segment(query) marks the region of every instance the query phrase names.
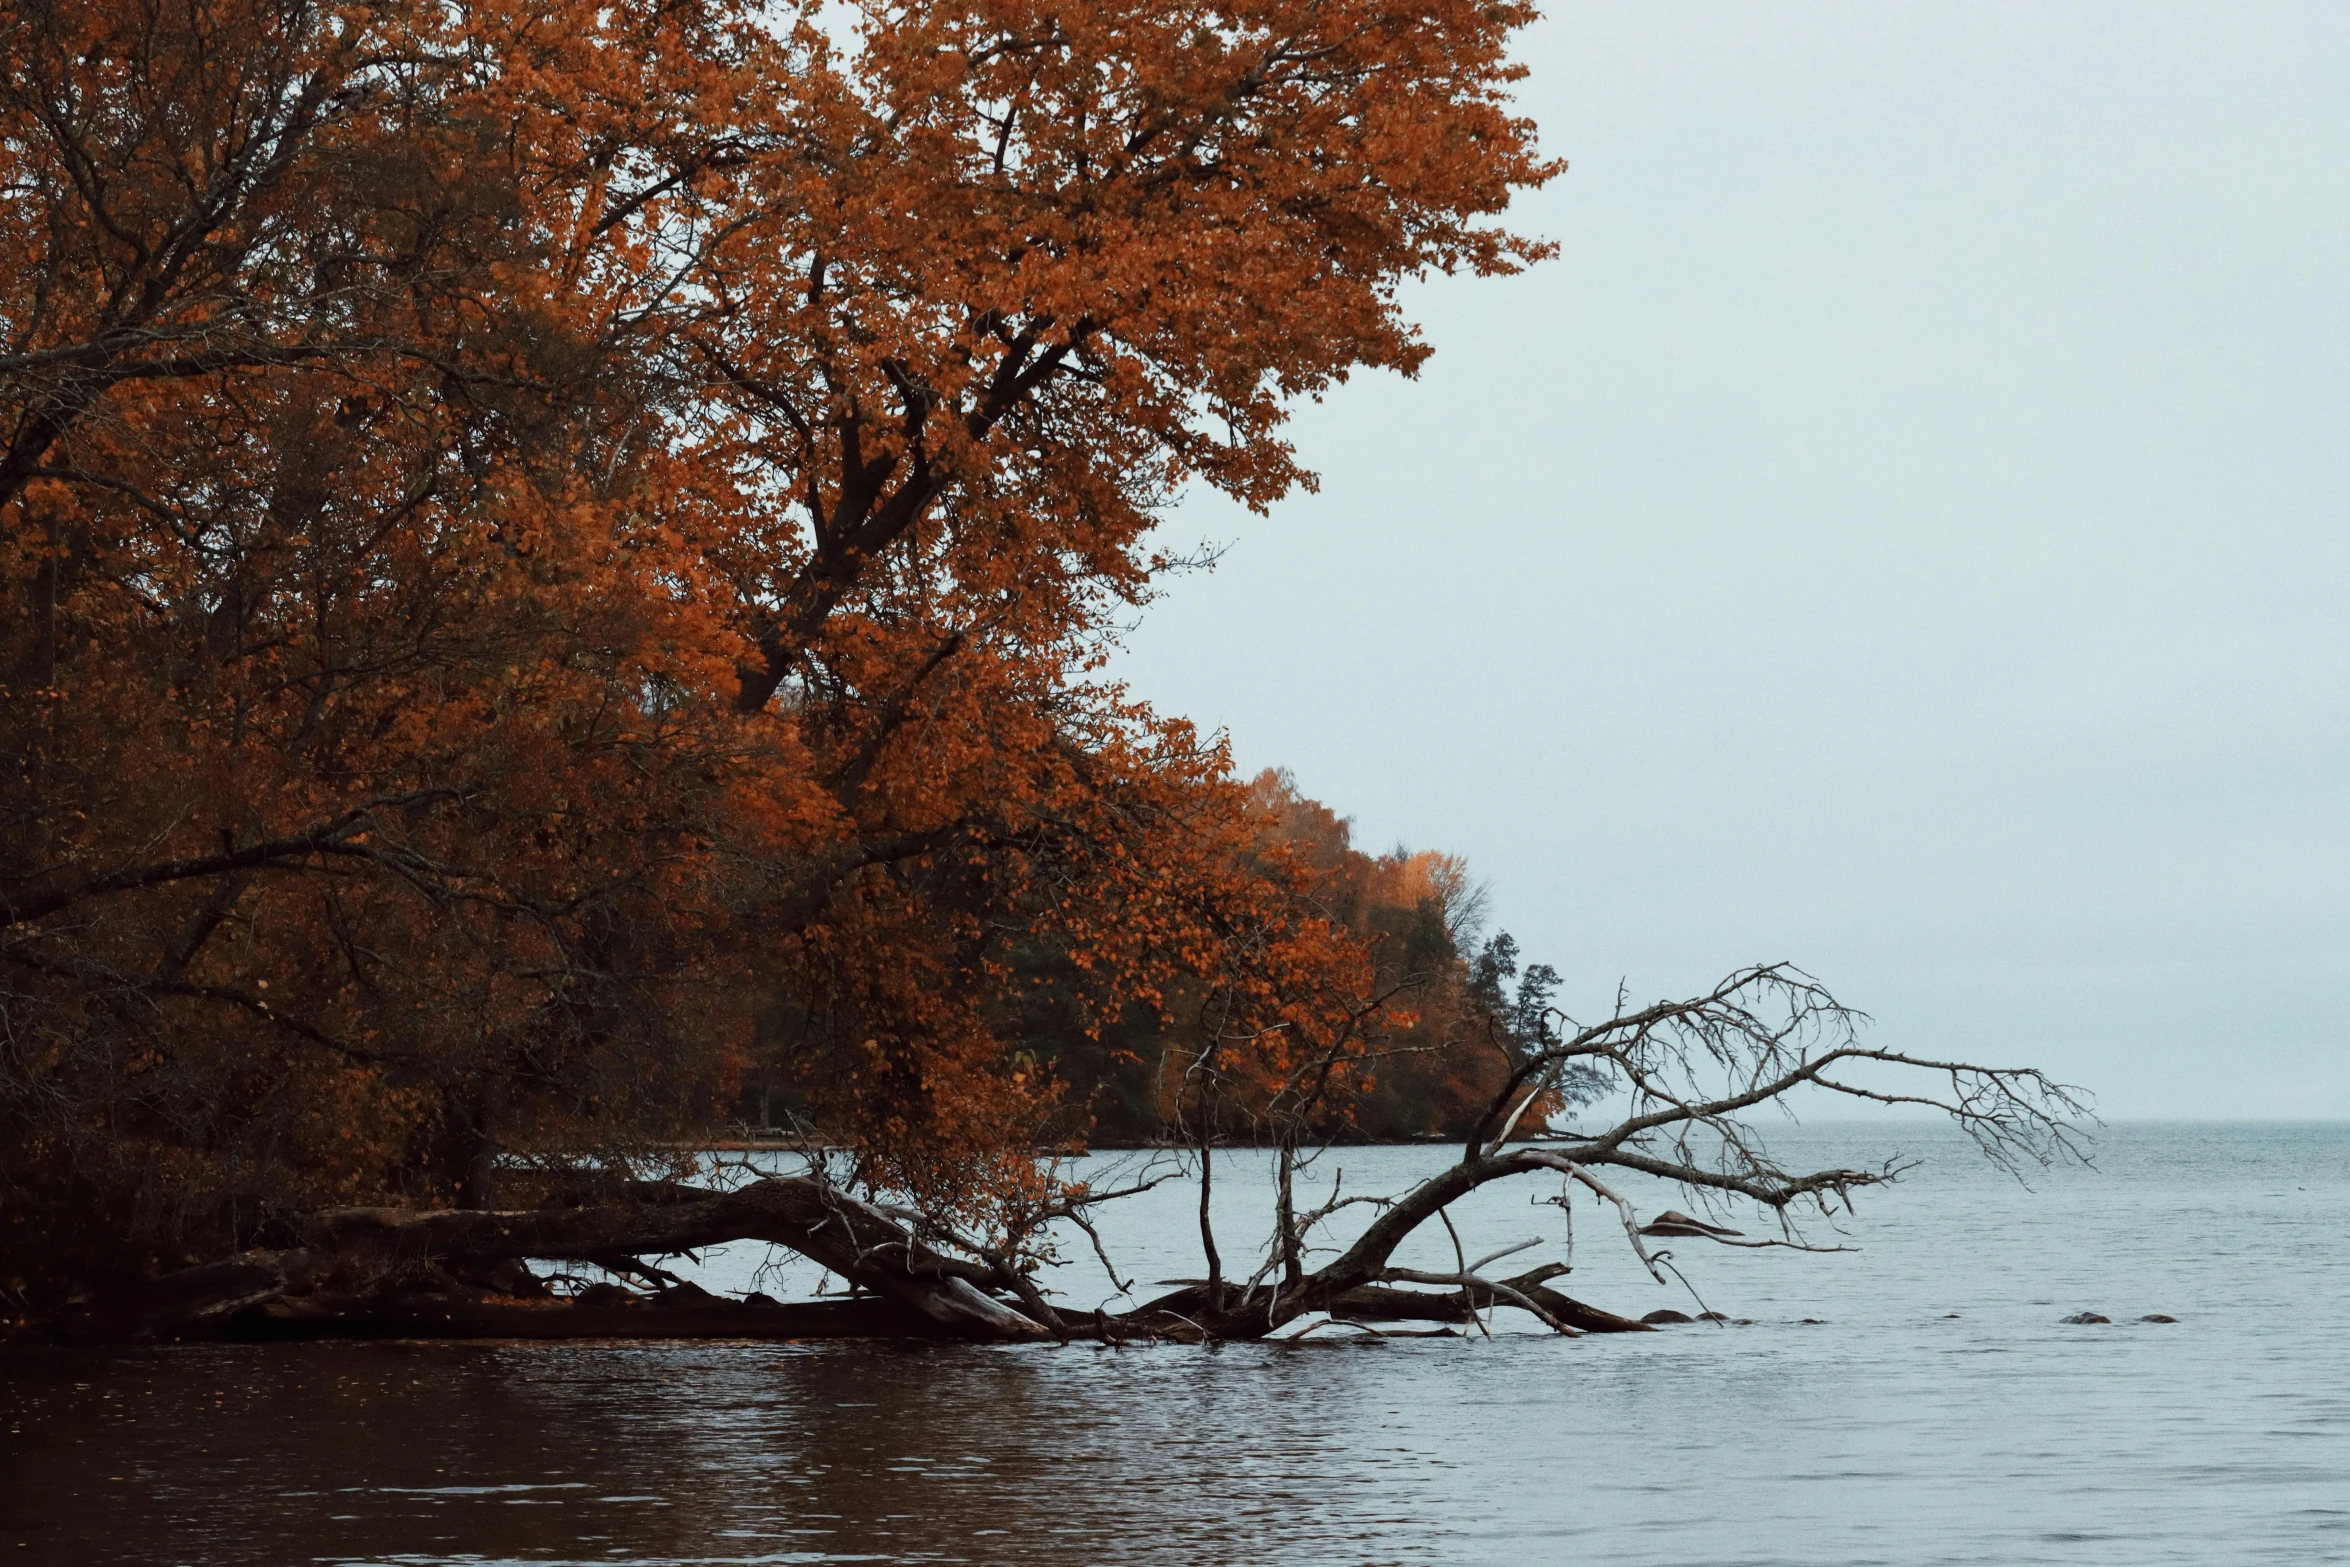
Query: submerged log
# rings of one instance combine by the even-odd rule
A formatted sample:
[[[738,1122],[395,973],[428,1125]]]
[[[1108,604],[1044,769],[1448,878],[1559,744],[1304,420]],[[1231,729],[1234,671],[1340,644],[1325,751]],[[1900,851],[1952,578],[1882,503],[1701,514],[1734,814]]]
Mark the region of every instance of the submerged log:
[[[332,1340],[686,1340],[963,1339],[969,1336],[888,1298],[869,1296],[787,1302],[726,1299],[689,1287],[646,1296],[603,1283],[572,1297],[501,1297],[421,1290],[357,1296],[331,1291],[279,1297],[180,1319],[172,1331],[149,1336],[232,1342],[282,1342]],[[1460,1291],[1446,1293],[1370,1287],[1330,1314],[1345,1321],[1466,1322],[1473,1310]],[[1067,1324],[1068,1338],[1108,1342],[1197,1337],[1183,1317],[1154,1306],[1118,1317],[1100,1313]],[[1655,1330],[1535,1285],[1525,1286],[1555,1315],[1584,1331],[1613,1332]]]
[[[212,1337],[242,1341],[349,1339],[577,1340],[582,1339],[690,1340],[766,1340],[959,1337],[935,1321],[893,1301],[871,1296],[758,1305],[712,1297],[688,1303],[584,1304],[567,1301],[465,1300],[416,1294],[367,1303],[362,1310],[338,1311],[300,1300],[279,1301],[224,1322]]]
[[[1364,1285],[1331,1303],[1329,1314],[1345,1321],[1411,1320],[1455,1323],[1468,1321],[1473,1313],[1500,1307],[1515,1307],[1516,1303],[1486,1290],[1461,1290],[1443,1293]],[[1503,1282],[1528,1296],[1563,1323],[1582,1332],[1654,1332],[1652,1325],[1596,1308],[1549,1288],[1531,1274]]]
[[[1143,1304],[1119,1319],[1133,1328],[1176,1336],[1251,1337],[1274,1316],[1279,1296],[1266,1285],[1249,1292],[1229,1285],[1220,1307],[1205,1282],[1186,1281],[1183,1287]],[[1493,1288],[1475,1286],[1447,1291],[1405,1289],[1383,1284],[1364,1284],[1332,1298],[1322,1309],[1341,1321],[1415,1321],[1462,1323],[1497,1307],[1524,1308]],[[1547,1264],[1495,1283],[1531,1300],[1573,1330],[1599,1333],[1655,1331],[1650,1325],[1593,1307],[1549,1288],[1547,1282],[1568,1271],[1560,1264]]]

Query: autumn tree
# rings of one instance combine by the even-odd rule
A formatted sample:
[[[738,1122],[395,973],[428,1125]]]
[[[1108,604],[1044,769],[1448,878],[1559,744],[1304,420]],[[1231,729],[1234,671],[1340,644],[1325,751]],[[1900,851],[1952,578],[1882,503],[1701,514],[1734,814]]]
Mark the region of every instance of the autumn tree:
[[[832,30],[816,7],[60,2],[0,11],[0,440],[8,777],[0,786],[0,1219],[16,1285],[202,1261],[337,1201],[488,1205],[521,1169],[643,1149],[704,1120],[743,1058],[749,987],[779,973],[843,1027],[807,1069],[812,1100],[891,1180],[1024,1190],[1025,1148],[1052,1104],[991,1027],[1001,926],[1045,924],[1120,1008],[1211,961],[1220,896],[1255,897],[1219,856],[1239,805],[1217,751],[1094,682],[1106,635],[1165,565],[1147,541],[1161,499],[1198,481],[1261,507],[1307,478],[1279,437],[1284,405],[1366,366],[1411,371],[1426,353],[1394,301],[1398,281],[1431,268],[1507,272],[1537,252],[1484,220],[1549,172],[1505,102],[1518,6],[1282,3],[1205,14],[1145,6],[866,6]]]
[[[1520,976],[1516,942],[1506,931],[1485,935],[1486,891],[1461,857],[1431,850],[1366,853],[1354,845],[1351,822],[1300,792],[1288,773],[1266,769],[1245,786],[1249,833],[1232,854],[1360,954],[1348,999],[1384,998],[1363,1014],[1349,1070],[1330,1075],[1304,1109],[1261,1075],[1271,1058],[1252,1051],[1219,1067],[1202,1066],[1200,1051],[1216,991],[1200,977],[1185,978],[1161,1004],[1108,1016],[1069,1004],[1079,978],[1049,939],[1030,939],[1016,957],[1009,1031],[1068,1082],[1099,1144],[1118,1146],[1192,1140],[1201,1128],[1202,1095],[1214,1100],[1210,1137],[1231,1143],[1273,1145],[1295,1115],[1317,1139],[1370,1142],[1459,1137],[1482,1113],[1519,1052],[1539,1042],[1557,971],[1534,963]],[[1590,1097],[1599,1085],[1580,1074],[1523,1120],[1527,1134],[1546,1130],[1550,1111]],[[1346,1006],[1332,999],[1321,1008],[1337,1016]]]
[[[1083,1028],[1137,1009],[1191,1019],[1213,1093],[1248,1094],[1301,1150],[1407,1006],[1368,932],[1276,841],[1218,746],[1102,681],[1106,643],[1171,563],[1151,542],[1165,500],[1199,483],[1261,509],[1309,479],[1281,437],[1285,409],[1366,367],[1411,373],[1428,353],[1397,302],[1401,283],[1431,270],[1505,274],[1542,254],[1493,218],[1553,171],[1509,105],[1508,38],[1532,10],[1483,0],[1264,0],[1206,11],[1140,3],[580,4],[573,0],[6,0],[0,6],[0,1116],[0,1283],[22,1311],[93,1333],[386,1319],[392,1301],[523,1285],[517,1258],[570,1258],[653,1278],[651,1257],[728,1237],[766,1238],[816,1257],[925,1330],[1011,1338],[1073,1331],[1035,1281],[1036,1237],[1099,1201],[1033,1158],[1063,1099],[1014,1032],[1023,950],[1049,948]],[[1840,1010],[1771,969],[1682,1007],[1517,1038],[1445,1184],[1399,1205],[1336,1265],[1305,1265],[1314,1217],[1285,1206],[1266,1256],[1128,1330],[1258,1334],[1386,1281],[1386,1245],[1478,1183],[1565,1162],[1590,1175],[1857,1059],[1747,1027],[1757,994],[1834,1033]],[[791,997],[793,1080],[850,1167],[719,1191],[661,1151],[704,1128],[749,1061],[760,995]],[[1604,1068],[1653,1107],[1580,1153],[1510,1141],[1580,1070]],[[2047,1129],[2036,1078],[1956,1067],[1955,1111],[2002,1149]],[[1775,1207],[1877,1177],[1782,1172],[1756,1154],[1721,1186]],[[1752,1068],[1728,1099],[1667,1087],[1676,1061]]]

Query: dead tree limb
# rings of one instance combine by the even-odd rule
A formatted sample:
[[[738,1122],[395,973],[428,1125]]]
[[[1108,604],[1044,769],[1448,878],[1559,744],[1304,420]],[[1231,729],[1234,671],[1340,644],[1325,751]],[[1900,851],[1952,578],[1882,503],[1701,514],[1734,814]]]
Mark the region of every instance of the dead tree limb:
[[[1557,1172],[1615,1209],[1635,1255],[1658,1283],[1681,1271],[1644,1236],[1690,1234],[1728,1245],[1815,1250],[1798,1230],[1798,1208],[1832,1219],[1861,1190],[1894,1182],[1906,1167],[1894,1158],[1869,1169],[1796,1170],[1781,1163],[1743,1114],[1807,1088],[1873,1103],[1932,1106],[1948,1115],[1994,1163],[2013,1172],[2083,1156],[2089,1117],[2084,1095],[2032,1069],[1994,1067],[1865,1047],[1857,1037],[1863,1015],[1838,1003],[1817,980],[1788,964],[1741,969],[1701,996],[1635,1008],[1622,1003],[1606,1022],[1584,1027],[1558,1012],[1557,1043],[1524,1053],[1455,1161],[1396,1198],[1332,1261],[1276,1295],[1249,1291],[1202,1322],[1212,1336],[1249,1337],[1339,1302],[1384,1280],[1410,1277],[1389,1260],[1402,1243],[1432,1218],[1450,1226],[1449,1207],[1490,1182],[1538,1171]],[[1628,1113],[1604,1132],[1533,1146],[1508,1144],[1524,1105],[1559,1073],[1573,1069],[1601,1071],[1628,1090]],[[1726,1227],[1668,1209],[1673,1221],[1649,1230],[1632,1203],[1596,1173],[1612,1166],[1672,1182],[1702,1203],[1744,1199],[1773,1217],[1783,1232],[1777,1241],[1745,1240]],[[1872,1087],[1847,1075],[1856,1064],[1902,1074],[1901,1086]],[[1472,1275],[1454,1237],[1460,1278]]]

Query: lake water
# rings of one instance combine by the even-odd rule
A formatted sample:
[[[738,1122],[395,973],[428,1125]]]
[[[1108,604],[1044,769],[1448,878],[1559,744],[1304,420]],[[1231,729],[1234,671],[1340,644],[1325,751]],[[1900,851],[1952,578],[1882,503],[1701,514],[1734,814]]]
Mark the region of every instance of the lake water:
[[[0,1350],[0,1563],[783,1562],[1459,1564],[1917,1564],[2350,1562],[2350,1126],[2109,1127],[2094,1171],[2056,1174],[2021,1190],[1932,1126],[1788,1128],[1778,1145],[1819,1163],[1901,1149],[1926,1161],[1901,1187],[1863,1202],[1844,1255],[1674,1246],[1706,1303],[1755,1324],[1612,1336],[1375,1340],[1325,1329],[1295,1346],[995,1348],[834,1344],[195,1347],[97,1351]],[[1569,1294],[1632,1314],[1691,1300],[1647,1281],[1587,1203],[1578,1207]],[[1471,1253],[1540,1234],[1547,1247],[1505,1267],[1566,1255],[1553,1185],[1491,1188],[1461,1210]],[[1108,1227],[1145,1279],[1198,1272],[1187,1190],[1139,1198]],[[1392,1189],[1446,1154],[1438,1149],[1353,1149],[1328,1156],[1350,1190]],[[1243,1250],[1240,1198],[1263,1199],[1261,1162],[1242,1154],[1225,1167],[1227,1255]],[[1109,1287],[1074,1261],[1057,1280],[1072,1305],[1089,1308]],[[698,1270],[712,1286],[748,1284],[755,1259],[713,1255]],[[2061,1325],[2082,1309],[2112,1316],[2111,1327]],[[1678,1198],[1642,1190],[1644,1212]]]

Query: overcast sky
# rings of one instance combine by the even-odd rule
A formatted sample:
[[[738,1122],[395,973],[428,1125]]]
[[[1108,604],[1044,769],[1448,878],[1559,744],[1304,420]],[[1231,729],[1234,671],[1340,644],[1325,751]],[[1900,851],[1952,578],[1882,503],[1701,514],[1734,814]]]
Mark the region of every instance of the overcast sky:
[[[1520,279],[1428,284],[1407,296],[1438,352],[1418,381],[1367,377],[1298,416],[1295,439],[1325,485],[1261,518],[1198,498],[1172,516],[1168,537],[1232,541],[1219,570],[1178,583],[1135,632],[1121,672],[1161,707],[1228,729],[1243,769],[1285,764],[1374,850],[1401,843],[1464,852],[1494,886],[1496,917],[1592,1007],[1624,977],[1639,999],[1693,989],[1742,961],[1792,957],[1876,1016],[1882,1043],[2044,1064],[2096,1090],[2109,1116],[2350,1117],[2350,113],[2350,7],[2342,4],[1560,4],[1523,41],[1525,107],[1572,170],[1513,214],[1564,254]]]

